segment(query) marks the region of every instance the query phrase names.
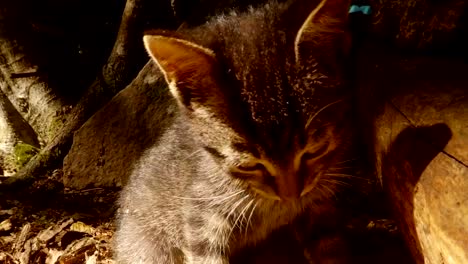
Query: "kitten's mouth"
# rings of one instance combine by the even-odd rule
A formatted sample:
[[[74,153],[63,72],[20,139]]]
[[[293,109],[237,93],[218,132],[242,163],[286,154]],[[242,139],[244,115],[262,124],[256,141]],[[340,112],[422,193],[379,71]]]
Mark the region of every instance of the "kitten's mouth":
[[[262,190],[258,188],[252,187],[252,189],[260,195],[266,198],[271,200],[280,201],[282,200],[279,196],[274,193],[272,193]]]
[[[305,187],[300,194],[299,197],[292,197],[286,196],[288,197],[283,197],[279,196],[276,192],[272,191],[268,191],[260,189],[261,188],[252,187],[253,190],[260,195],[265,198],[272,200],[286,202],[296,202],[300,200],[306,196],[308,194],[314,190],[317,185],[317,180],[314,180],[312,183],[306,186]]]
[[[287,202],[297,202],[316,190],[322,175],[320,174],[310,179],[303,185],[298,182],[284,181],[277,181],[273,180],[267,181],[266,180],[260,181],[257,179],[248,178],[244,179],[251,190],[262,197],[271,200]],[[295,187],[287,186],[289,184],[298,184]],[[274,179],[272,176],[268,179]],[[295,179],[298,181],[300,179]]]

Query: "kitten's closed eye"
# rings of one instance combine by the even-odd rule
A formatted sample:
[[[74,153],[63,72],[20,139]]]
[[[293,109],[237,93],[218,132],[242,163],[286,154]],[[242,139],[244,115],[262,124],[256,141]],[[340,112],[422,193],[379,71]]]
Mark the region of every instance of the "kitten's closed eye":
[[[308,151],[303,154],[301,158],[303,162],[307,162],[307,161],[315,159],[322,156],[322,155],[326,154],[329,144],[328,142],[324,144],[318,149],[313,151]]]
[[[264,164],[258,163],[256,163],[239,165],[235,167],[231,170],[232,175],[238,178],[245,179],[251,179],[259,177],[267,176],[271,175],[270,174]]]
[[[260,163],[256,163],[256,164],[249,166],[251,165],[238,166],[237,168],[242,171],[248,172],[263,171],[267,171],[267,170],[264,165]]]
[[[329,127],[325,125],[322,126],[318,127],[317,127],[310,136],[313,139],[318,140],[322,139],[327,136],[327,134]]]

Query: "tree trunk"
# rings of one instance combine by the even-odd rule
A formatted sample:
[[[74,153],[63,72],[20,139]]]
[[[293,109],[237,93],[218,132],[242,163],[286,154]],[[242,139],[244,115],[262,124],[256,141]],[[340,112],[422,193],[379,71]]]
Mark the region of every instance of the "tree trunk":
[[[467,65],[453,61],[433,60],[424,59],[420,60],[401,60],[400,68],[407,73],[397,78],[399,92],[386,101],[383,112],[377,119],[375,125],[375,143],[379,176],[388,194],[403,233],[417,263],[434,264],[444,263],[449,264],[468,263],[468,153],[466,147],[468,143],[468,97],[466,73],[468,69]]]
[[[17,111],[8,99],[0,89],[0,174],[7,176],[14,174],[24,163],[28,161],[39,147],[39,143],[35,132]]]
[[[47,170],[59,164],[67,153],[71,145],[73,138],[73,133],[90,117],[101,107],[111,99],[115,94],[126,86],[136,75],[147,60],[141,44],[141,38],[143,25],[142,16],[139,15],[144,7],[143,0],[127,0],[116,42],[108,61],[104,66],[101,73],[86,91],[73,109],[63,126],[49,144],[45,147],[20,170],[10,182],[6,182],[7,185],[19,179],[23,179],[38,176]]]
[[[23,21],[21,21],[16,17],[23,17],[16,13],[14,9],[0,9],[0,88],[20,114],[27,121],[37,134],[39,140],[43,143],[48,143],[53,137],[56,130],[61,124],[61,111],[65,104],[56,94],[48,82],[48,78],[46,73],[40,71],[40,69],[30,61],[28,56],[25,52],[24,41],[16,37],[15,31],[21,30],[24,35],[32,35]],[[28,40],[34,42],[34,38]]]

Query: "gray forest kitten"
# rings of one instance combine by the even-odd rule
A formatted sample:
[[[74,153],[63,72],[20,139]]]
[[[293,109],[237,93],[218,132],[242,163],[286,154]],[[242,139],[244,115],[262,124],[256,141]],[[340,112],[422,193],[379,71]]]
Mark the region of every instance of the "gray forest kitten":
[[[333,223],[333,197],[345,180],[345,168],[353,139],[351,94],[344,81],[343,60],[348,44],[346,30],[349,2],[344,0],[324,0],[319,4],[309,1],[280,4],[274,2],[246,13],[221,16],[203,26],[181,32],[156,32],[144,37],[145,48],[160,68],[179,107],[177,115],[158,143],[145,153],[121,196],[121,211],[116,239],[116,253],[119,263],[187,263],[214,264],[229,263],[229,258],[244,247],[252,246],[267,238],[275,230],[288,225],[303,242],[309,226],[314,226],[317,222]]]

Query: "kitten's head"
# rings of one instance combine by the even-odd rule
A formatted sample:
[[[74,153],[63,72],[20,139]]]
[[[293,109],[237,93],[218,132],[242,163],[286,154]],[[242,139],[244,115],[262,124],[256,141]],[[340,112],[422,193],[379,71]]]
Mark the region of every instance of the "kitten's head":
[[[301,16],[305,7],[293,4],[289,6],[273,4],[247,14],[222,17],[179,37],[172,33],[162,32],[144,36],[144,41],[146,48],[163,73],[172,93],[191,126],[198,142],[235,179],[257,193],[272,199],[297,201],[300,197],[312,195],[315,189],[324,185],[330,185],[329,170],[342,160],[350,134],[348,115],[350,111],[346,88],[342,81],[341,60],[347,45],[345,31],[349,2],[344,0],[324,0],[312,10]]]

